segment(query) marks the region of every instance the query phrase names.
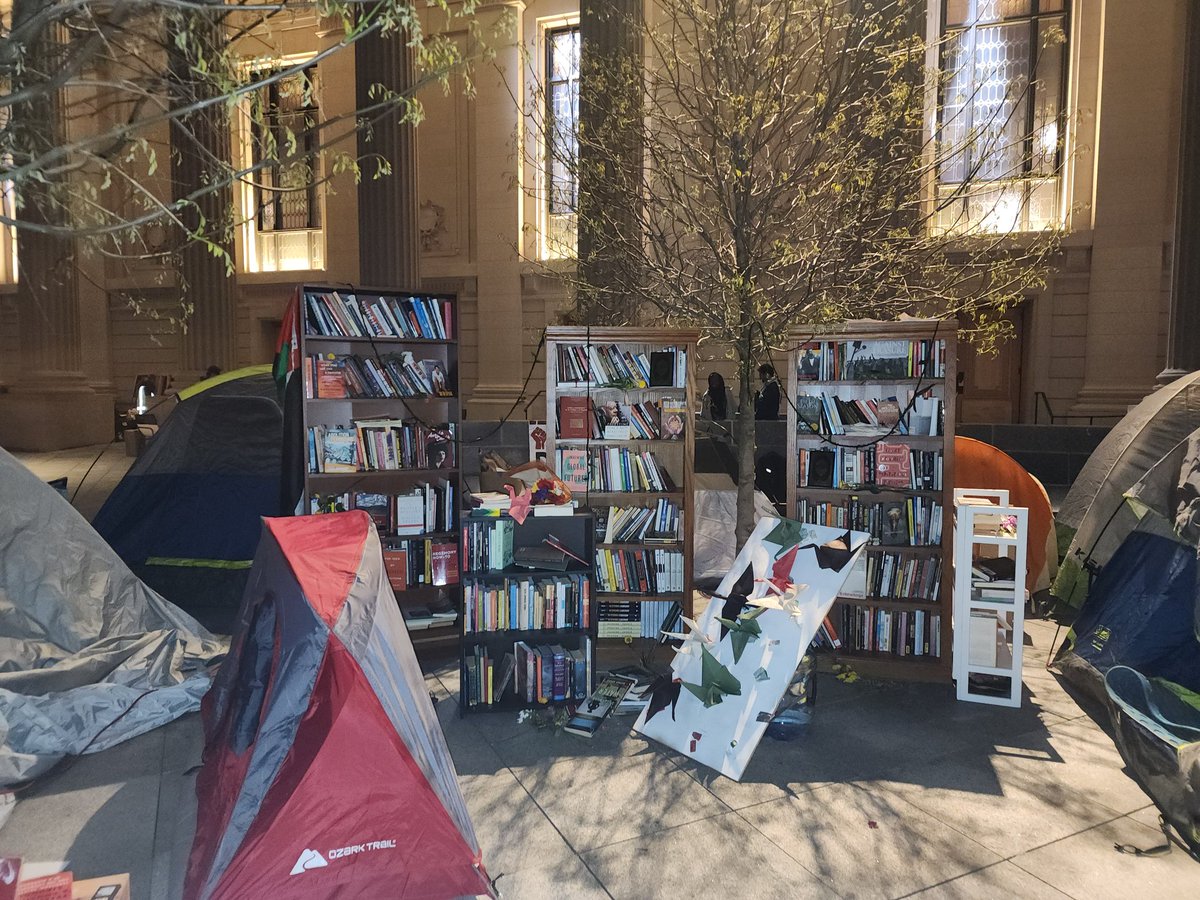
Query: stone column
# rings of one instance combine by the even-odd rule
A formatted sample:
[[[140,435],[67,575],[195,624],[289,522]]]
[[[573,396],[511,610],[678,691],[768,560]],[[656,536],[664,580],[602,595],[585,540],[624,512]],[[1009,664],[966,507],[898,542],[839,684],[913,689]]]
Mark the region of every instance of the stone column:
[[[420,289],[417,181],[417,148],[412,125],[401,123],[398,109],[375,121],[370,132],[358,132],[358,155],[363,158],[363,176],[357,188],[360,280],[363,285]],[[410,95],[414,81],[412,52],[402,35],[392,34],[385,37],[376,33],[357,42],[355,49],[357,107],[363,110],[378,101],[369,94],[373,84],[398,94]],[[378,162],[370,157],[380,157],[391,166],[391,174],[375,178]]]
[[[1172,288],[1165,369],[1159,374],[1159,381],[1165,383],[1200,368],[1200,10],[1194,2],[1188,3],[1180,127],[1180,153],[1173,262]]]
[[[580,7],[581,52],[580,121],[585,138],[579,150],[578,266],[582,282],[580,308],[587,321],[597,324],[623,324],[635,320],[638,300],[631,287],[639,282],[623,246],[637,239],[639,228],[642,146],[637,130],[622,129],[610,114],[613,108],[629,108],[638,102],[643,89],[640,77],[642,48],[642,0],[582,0]],[[598,144],[605,148],[599,155],[590,149]]]
[[[523,189],[513,183],[513,175],[524,170],[513,140],[524,127],[524,119],[512,96],[524,96],[521,55],[515,43],[493,45],[496,54],[490,66],[480,66],[476,72],[476,96],[474,102],[474,177],[472,182],[478,280],[478,380],[467,401],[467,412],[471,420],[498,419],[507,414],[519,394],[528,360],[522,354],[522,299],[521,264],[518,251],[523,239]],[[516,18],[513,35],[522,35],[523,2],[497,2],[484,4],[477,14],[483,33],[492,34],[501,15]]]
[[[1083,386],[1070,415],[1118,418],[1154,388],[1161,365],[1160,325],[1164,302],[1164,251],[1171,238],[1174,177],[1172,141],[1177,140],[1178,67],[1183,5],[1159,4],[1162,11],[1149,16],[1139,4],[1105,3],[1099,100],[1097,112],[1094,225]]]
[[[212,254],[205,243],[180,236],[184,241],[179,257],[181,285],[193,309],[181,341],[181,370],[174,374],[176,386],[184,386],[202,377],[207,367],[215,365],[226,371],[236,366],[237,286],[224,258]],[[171,124],[172,185],[176,200],[228,178],[226,168],[231,159],[230,124],[224,103],[216,103]],[[200,196],[180,213],[187,227],[196,231],[203,216],[205,237],[225,250],[232,259],[234,202],[231,185],[226,182]],[[190,75],[188,61],[179,54],[172,54],[171,65],[177,105],[206,97],[207,86]],[[210,27],[219,31],[219,22]]]
[[[24,203],[18,215],[18,281],[16,298],[21,367],[16,381],[0,399],[0,444],[9,449],[43,451],[110,441],[114,438],[114,412],[111,395],[97,392],[88,382],[83,368],[75,241],[62,231],[70,225],[60,183],[41,184],[31,181],[21,185]],[[36,153],[61,143],[67,132],[60,92],[43,88],[33,102],[21,104],[11,111],[22,132],[31,135],[29,152]],[[28,70],[14,87],[37,86],[69,63],[61,54],[66,34],[53,29],[39,37],[29,56],[40,63]],[[16,25],[38,12],[38,4],[31,1],[15,3],[13,14]]]

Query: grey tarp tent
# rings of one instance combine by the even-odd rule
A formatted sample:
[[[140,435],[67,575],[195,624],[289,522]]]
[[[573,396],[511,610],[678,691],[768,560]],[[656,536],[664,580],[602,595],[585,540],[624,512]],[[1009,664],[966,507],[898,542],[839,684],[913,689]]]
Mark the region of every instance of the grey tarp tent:
[[[223,652],[223,645],[189,617],[142,584],[91,527],[58,492],[42,482],[11,455],[0,448],[0,786],[25,781],[45,771],[63,756],[106,749],[197,708],[210,682],[206,666]]]
[[[1121,420],[1095,450],[1075,481],[1056,515],[1056,523],[1072,531],[1071,542],[1051,591],[1062,602],[1078,607],[1087,595],[1086,570],[1104,565],[1137,523],[1137,517],[1124,496],[1145,473],[1200,426],[1200,372],[1193,372],[1150,394]]]

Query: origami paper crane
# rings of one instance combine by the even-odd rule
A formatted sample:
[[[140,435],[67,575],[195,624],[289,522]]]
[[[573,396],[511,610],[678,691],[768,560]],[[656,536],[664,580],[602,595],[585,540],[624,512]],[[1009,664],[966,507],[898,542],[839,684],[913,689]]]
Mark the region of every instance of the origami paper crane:
[[[714,644],[713,639],[692,619],[681,615],[679,619],[691,629],[687,634],[663,631],[664,636],[683,641],[682,645],[677,652],[684,654],[696,655],[696,648]]]
[[[675,712],[682,686],[681,682],[664,674],[655,679],[649,689],[651,697],[648,705],[645,722],[647,722],[669,705],[671,709],[671,718],[675,721]]]
[[[749,641],[757,639],[762,632],[761,626],[756,619],[765,611],[765,607],[760,607],[755,610],[739,614],[736,619],[718,618],[729,634],[735,663],[739,662],[742,654]]]
[[[741,593],[735,593],[724,599],[721,614],[717,619],[721,624],[719,640],[723,640],[730,629],[724,624],[725,620],[734,619],[747,607],[746,595]]]
[[[814,549],[818,564],[822,569],[831,569],[840,572],[851,559],[854,552],[850,545],[852,539],[851,534],[848,529],[844,535],[822,545],[808,544],[799,547],[798,549]]]
[[[706,709],[722,702],[723,697],[729,695],[740,696],[741,690],[740,681],[702,645],[701,650],[702,666],[701,683],[698,685],[682,681],[682,685],[703,702]]]

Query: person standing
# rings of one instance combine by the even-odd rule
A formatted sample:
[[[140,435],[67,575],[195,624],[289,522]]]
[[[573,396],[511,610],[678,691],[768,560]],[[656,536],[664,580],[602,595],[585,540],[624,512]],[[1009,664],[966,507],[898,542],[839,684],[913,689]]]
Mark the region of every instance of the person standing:
[[[711,420],[718,421],[730,418],[732,407],[731,397],[722,375],[714,371],[708,375],[708,387],[702,398],[703,405],[702,412],[703,417]]]
[[[759,366],[758,373],[763,386],[756,392],[755,403],[755,419],[760,420],[774,420],[778,419],[781,395],[779,383],[772,365],[763,364]]]

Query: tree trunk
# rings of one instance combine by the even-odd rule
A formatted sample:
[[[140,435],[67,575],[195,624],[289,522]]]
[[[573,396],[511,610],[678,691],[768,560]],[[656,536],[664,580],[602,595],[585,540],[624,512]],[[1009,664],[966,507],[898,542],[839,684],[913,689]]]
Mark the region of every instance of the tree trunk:
[[[738,410],[734,420],[733,434],[737,452],[738,470],[736,529],[736,552],[745,544],[754,526],[754,512],[756,423],[751,379],[754,369],[748,346],[739,347],[739,362],[740,384]]]

